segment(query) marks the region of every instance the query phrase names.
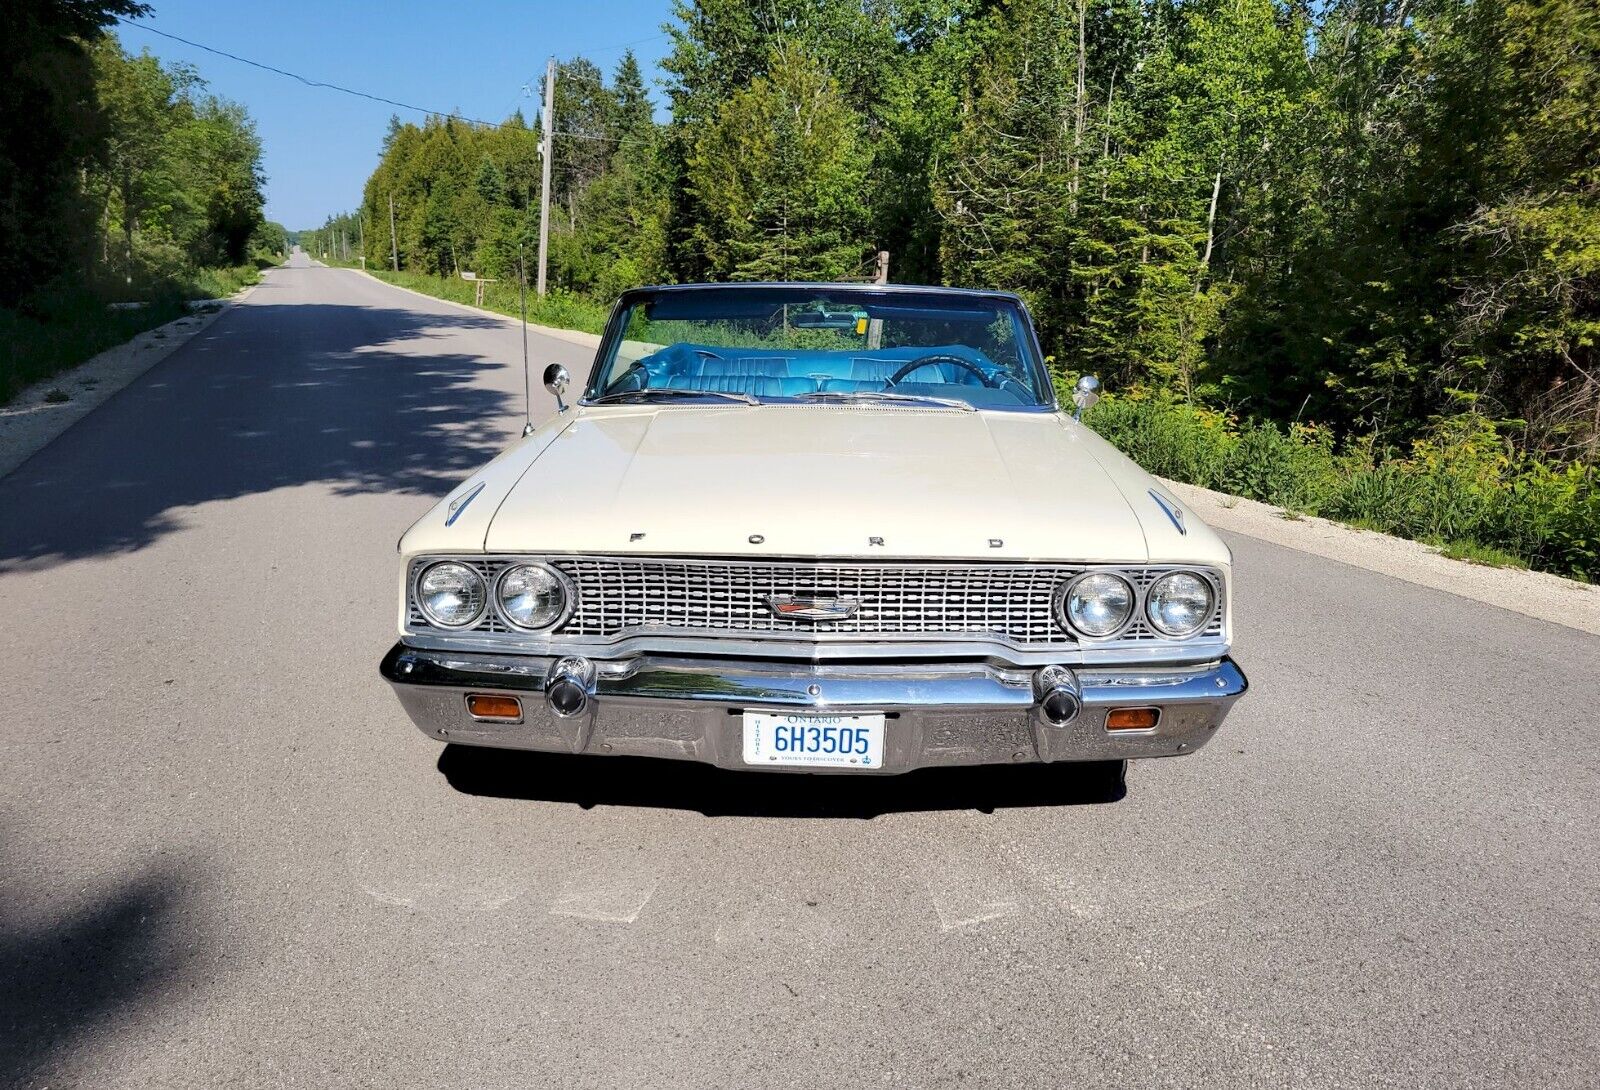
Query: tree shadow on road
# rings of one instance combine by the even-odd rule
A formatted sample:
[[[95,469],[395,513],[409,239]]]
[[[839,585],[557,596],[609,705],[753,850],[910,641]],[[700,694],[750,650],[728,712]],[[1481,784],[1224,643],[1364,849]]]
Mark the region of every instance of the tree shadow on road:
[[[582,807],[623,806],[697,811],[707,816],[869,819],[895,812],[974,810],[989,813],[997,809],[1105,804],[1125,797],[1121,769],[1113,762],[927,769],[899,775],[871,776],[817,775],[730,771],[699,763],[644,758],[579,756],[447,745],[437,765],[453,788],[466,794],[575,804]]]
[[[50,1074],[84,1036],[105,1028],[125,1009],[148,1000],[175,978],[183,964],[194,956],[196,935],[177,926],[183,914],[180,877],[169,869],[155,868],[124,880],[89,904],[44,921],[18,919],[19,890],[11,886],[0,922],[0,1085],[22,1085],[35,1081],[65,1085]]]
[[[433,496],[445,493],[514,438],[522,398],[485,387],[482,376],[511,362],[459,352],[461,331],[505,329],[492,318],[356,305],[253,303],[233,310],[0,482],[0,569],[136,550],[181,527],[183,507],[310,483],[326,483],[342,494],[393,492]]]

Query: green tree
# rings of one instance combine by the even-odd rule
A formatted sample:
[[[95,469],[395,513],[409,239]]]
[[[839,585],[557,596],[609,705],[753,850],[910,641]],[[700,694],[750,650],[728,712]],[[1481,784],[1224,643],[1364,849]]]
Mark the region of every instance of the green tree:
[[[698,233],[713,274],[732,279],[838,279],[858,272],[867,248],[867,219],[863,198],[867,162],[861,149],[860,120],[844,100],[836,83],[816,63],[792,47],[779,52],[747,88],[734,94],[707,124],[696,141],[687,164],[687,183],[708,216]]]
[[[0,173],[0,305],[11,306],[43,282],[72,272],[82,278],[96,255],[97,220],[78,183],[83,171],[97,164],[105,150],[106,124],[95,97],[95,70],[87,48],[118,18],[146,15],[149,7],[133,0],[10,0],[0,8]]]

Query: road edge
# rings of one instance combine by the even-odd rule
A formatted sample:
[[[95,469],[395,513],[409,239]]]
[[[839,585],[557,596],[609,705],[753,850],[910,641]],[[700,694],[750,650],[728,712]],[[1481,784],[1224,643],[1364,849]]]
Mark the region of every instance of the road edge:
[[[1275,544],[1594,635],[1600,635],[1600,587],[1542,572],[1477,565],[1443,556],[1433,546],[1316,517],[1294,515],[1271,505],[1175,481],[1163,482],[1211,527]]]
[[[523,321],[518,317],[433,295],[382,280],[363,269],[334,266],[323,266],[338,271],[354,273],[385,287],[456,308],[471,313],[489,317],[520,328]],[[531,323],[526,325],[530,332],[592,349],[598,347],[602,339],[600,335]]]
[[[0,408],[0,479],[4,479],[93,412],[184,345],[264,284],[273,269],[263,270],[259,281],[220,301],[219,306],[185,316],[143,332],[68,369],[24,388],[10,404]],[[55,388],[71,388],[75,391],[71,400],[56,405],[46,402],[43,395]]]

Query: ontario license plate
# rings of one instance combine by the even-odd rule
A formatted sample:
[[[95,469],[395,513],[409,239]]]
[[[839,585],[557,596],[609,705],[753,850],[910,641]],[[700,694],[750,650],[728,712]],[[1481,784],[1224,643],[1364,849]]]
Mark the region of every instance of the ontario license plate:
[[[748,711],[743,714],[743,757],[746,764],[773,766],[814,766],[873,769],[882,768],[885,716],[881,715],[826,716]]]

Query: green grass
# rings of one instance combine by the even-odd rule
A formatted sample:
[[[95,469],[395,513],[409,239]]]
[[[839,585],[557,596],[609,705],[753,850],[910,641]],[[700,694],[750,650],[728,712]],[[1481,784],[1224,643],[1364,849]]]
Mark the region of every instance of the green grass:
[[[1504,550],[1490,546],[1486,546],[1470,540],[1456,540],[1437,545],[1442,556],[1482,566],[1505,568],[1525,569],[1529,566],[1524,560]]]
[[[225,297],[260,280],[260,262],[236,267],[196,270],[179,283],[166,283],[139,294],[148,304],[140,309],[110,310],[107,305],[111,292],[102,293],[82,286],[56,284],[42,288],[14,309],[0,308],[0,406],[9,403],[22,389],[57,374],[131,338],[187,314],[186,300]],[[120,287],[117,294],[127,294],[127,289]]]
[[[181,298],[160,299],[139,310],[108,311],[104,302],[90,292],[61,292],[23,312],[0,308],[0,406],[10,402],[23,388],[46,379],[147,330],[181,317],[186,312]]]
[[[1438,545],[1445,556],[1496,566],[1529,567],[1591,582],[1600,577],[1600,468],[1580,463],[1556,464],[1509,452],[1494,422],[1472,412],[1434,421],[1425,435],[1406,450],[1375,450],[1369,442],[1336,444],[1333,435],[1318,427],[1244,421],[1184,403],[1167,394],[1136,391],[1104,398],[1086,417],[1086,422],[1152,473],[1277,505],[1289,521],[1312,514],[1367,529]]]
[[[530,290],[527,297],[527,318],[530,323],[557,328],[598,334],[602,332],[610,312],[609,306],[584,297],[566,293],[552,293],[541,299]],[[436,297],[470,305],[475,303],[475,285],[471,281],[403,271],[398,273],[380,269],[368,269],[371,275],[392,284]],[[517,286],[514,281],[499,281],[485,286],[484,308],[514,317],[520,314]]]
[[[259,282],[261,271],[276,264],[263,259],[255,263],[239,266],[204,269],[195,272],[191,282],[191,298],[224,298]]]

